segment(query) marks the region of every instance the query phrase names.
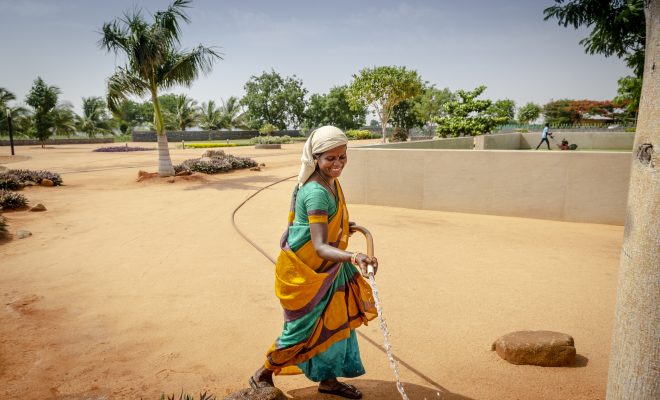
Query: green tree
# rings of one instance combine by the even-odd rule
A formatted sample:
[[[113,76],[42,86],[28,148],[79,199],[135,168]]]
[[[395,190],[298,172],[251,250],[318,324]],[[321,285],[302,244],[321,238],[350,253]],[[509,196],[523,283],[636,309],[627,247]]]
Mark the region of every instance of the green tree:
[[[521,107],[518,111],[518,121],[522,124],[527,124],[535,120],[539,117],[542,110],[541,106],[532,102],[528,102],[528,103]]]
[[[45,147],[45,141],[53,134],[52,130],[53,126],[53,117],[52,110],[56,107],[60,91],[59,87],[47,85],[39,76],[34,82],[26,98],[26,103],[33,108],[34,127],[34,131],[30,132],[41,142],[42,148]]]
[[[515,102],[510,99],[505,99],[501,100],[498,100],[493,103],[489,111],[493,116],[499,117],[506,118],[506,123],[513,123],[515,119]]]
[[[401,140],[404,140],[408,138],[410,129],[417,127],[423,127],[425,123],[417,112],[417,108],[421,99],[420,100],[420,95],[412,98],[402,101],[394,107],[391,119],[392,126],[398,129],[394,130],[400,132]]]
[[[349,100],[352,107],[357,109],[368,105],[374,108],[380,120],[383,138],[384,142],[386,137],[386,129],[395,107],[400,102],[418,95],[422,92],[422,83],[416,71],[408,70],[404,67],[388,66],[382,66],[371,68],[366,68],[353,75],[353,80],[348,88]]]
[[[212,99],[207,103],[202,103],[198,110],[199,116],[199,126],[204,130],[217,130],[221,124],[221,114],[220,109]]]
[[[560,99],[562,100],[551,101],[543,106],[544,121],[552,126],[575,124],[579,122],[581,118],[581,115],[579,111],[571,106],[573,100],[565,99]]]
[[[434,132],[435,128],[435,118],[444,115],[444,106],[448,101],[455,100],[455,96],[448,88],[438,89],[433,85],[425,84],[422,93],[419,97],[419,101],[415,102],[415,112],[420,120],[427,126],[430,132]]]
[[[311,95],[305,115],[305,121],[303,125],[308,131],[324,125],[332,125],[344,130],[357,129],[363,126],[366,121],[367,107],[362,107],[352,108],[348,98],[346,86],[338,86],[330,89],[328,93],[323,95],[319,94]]]
[[[303,120],[306,102],[304,98],[308,91],[303,88],[303,82],[294,76],[283,78],[272,69],[270,73],[264,72],[259,76],[252,76],[244,86],[246,93],[239,103],[247,108],[245,115],[247,125],[252,129],[258,129],[267,123],[274,125],[281,129],[289,127],[298,127]]]
[[[556,18],[559,25],[566,27],[570,25],[576,29],[582,26],[593,27],[588,37],[581,40],[580,43],[589,54],[602,54],[608,57],[614,55],[625,60],[628,66],[633,69],[636,76],[640,78],[643,72],[646,30],[644,11],[644,0],[555,0],[555,5],[544,9],[544,20]]]
[[[234,96],[230,96],[226,101],[223,100],[219,109],[220,115],[220,122],[218,126],[220,128],[231,129],[235,129],[237,128],[242,129],[247,127],[246,122],[246,115],[238,98]]]
[[[191,50],[183,50],[179,48],[181,35],[180,22],[190,22],[184,10],[190,5],[190,0],[175,0],[166,10],[156,12],[153,16],[153,22],[149,23],[143,18],[140,11],[126,12],[124,17],[103,25],[100,46],[110,52],[126,55],[127,63],[122,67],[118,67],[113,75],[108,80],[108,93],[107,100],[108,106],[113,112],[119,108],[120,102],[132,94],[142,98],[149,93],[154,111],[154,123],[158,139],[159,159],[159,176],[173,176],[174,172],[169,152],[163,117],[158,99],[158,91],[180,85],[189,87],[200,74],[210,72],[214,61],[221,59],[220,55],[213,49],[200,45]]]
[[[176,100],[173,118],[177,128],[183,131],[190,127],[194,126],[198,123],[199,115],[197,109],[197,102],[193,99],[189,98],[184,94],[176,96]]]
[[[121,102],[118,109],[112,113],[116,124],[123,134],[129,133],[134,127],[153,123],[153,105],[149,101],[146,105],[128,99]]]
[[[98,134],[112,133],[112,122],[108,115],[107,108],[104,100],[100,97],[82,97],[82,114],[76,117],[76,126],[78,130],[85,133],[91,138],[95,137]]]
[[[12,106],[8,103],[15,100],[16,98],[14,94],[8,90],[0,87],[0,135],[8,135],[8,130],[7,111],[11,115],[15,133],[17,134],[25,134],[25,132],[20,131],[17,128],[17,121],[22,118],[29,118],[28,110],[23,107],[17,106]]]
[[[490,132],[495,126],[505,123],[507,118],[494,115],[490,112],[492,104],[492,100],[477,100],[476,98],[484,92],[487,87],[482,85],[471,91],[458,90],[456,94],[458,98],[445,104],[446,116],[438,117],[436,119],[438,135],[442,137],[468,135],[475,136]]]
[[[636,123],[640,102],[642,86],[642,79],[632,76],[628,76],[618,79],[618,87],[617,96],[613,99],[613,103],[618,107],[623,107],[627,112],[633,116],[632,119]]]
[[[70,103],[58,104],[51,112],[52,128],[53,134],[57,136],[65,136],[69,137],[76,133],[76,124],[77,116],[73,110],[73,107]]]

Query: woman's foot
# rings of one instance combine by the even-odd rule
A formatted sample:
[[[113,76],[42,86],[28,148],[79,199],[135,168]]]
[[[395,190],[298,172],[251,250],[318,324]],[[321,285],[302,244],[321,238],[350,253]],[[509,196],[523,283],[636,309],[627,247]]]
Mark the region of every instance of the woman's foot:
[[[335,379],[328,379],[320,382],[319,386],[318,391],[322,393],[329,394],[351,399],[362,399],[362,393],[354,386],[346,383],[340,382]]]
[[[264,367],[261,367],[254,373],[252,377],[250,377],[249,382],[250,386],[254,389],[256,389],[271,386],[269,387],[274,387],[273,378],[272,380],[273,371],[268,370]]]

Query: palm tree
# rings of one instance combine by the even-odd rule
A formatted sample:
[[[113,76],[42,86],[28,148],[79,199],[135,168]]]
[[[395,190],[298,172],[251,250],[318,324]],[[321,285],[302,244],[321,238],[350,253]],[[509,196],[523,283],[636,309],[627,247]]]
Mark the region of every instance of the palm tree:
[[[194,126],[198,122],[199,116],[197,109],[197,103],[194,99],[188,98],[186,95],[182,94],[176,97],[174,118],[176,125],[180,130],[185,131],[186,128]]]
[[[199,124],[202,129],[207,130],[217,130],[221,122],[221,114],[220,110],[216,105],[216,104],[212,99],[207,103],[202,103],[198,110],[199,116]]]
[[[6,89],[0,87],[0,135],[8,134],[8,129],[7,114],[9,113],[15,125],[17,120],[28,116],[29,114],[26,108],[19,106],[10,106],[8,102],[15,100],[16,98],[14,94]],[[17,133],[24,133],[17,130]]]
[[[76,117],[76,126],[78,130],[87,134],[91,138],[98,134],[112,133],[112,123],[108,116],[106,109],[106,105],[102,98],[98,97],[82,97],[82,115]]]
[[[117,68],[116,72],[108,79],[108,87],[107,104],[111,111],[118,111],[120,105],[129,95],[144,96],[149,94],[154,108],[154,122],[158,139],[159,159],[159,176],[174,176],[161,110],[158,99],[158,90],[169,89],[177,85],[189,87],[201,72],[205,74],[211,71],[214,61],[221,58],[220,54],[212,49],[200,45],[191,50],[180,50],[180,21],[190,22],[184,10],[189,7],[190,0],[175,0],[166,10],[156,12],[153,16],[153,23],[147,23],[139,11],[125,12],[125,16],[103,25],[100,46],[110,52],[125,54],[127,61],[125,66]]]
[[[223,99],[223,103],[220,109],[221,120],[219,127],[227,129],[236,128],[245,128],[246,125],[245,120],[245,113],[242,108],[239,102],[239,99],[231,95],[225,102]]]
[[[50,113],[50,116],[52,124],[52,131],[55,136],[66,136],[68,137],[76,133],[76,118],[78,117],[73,111],[73,106],[68,103],[62,103],[53,108]]]

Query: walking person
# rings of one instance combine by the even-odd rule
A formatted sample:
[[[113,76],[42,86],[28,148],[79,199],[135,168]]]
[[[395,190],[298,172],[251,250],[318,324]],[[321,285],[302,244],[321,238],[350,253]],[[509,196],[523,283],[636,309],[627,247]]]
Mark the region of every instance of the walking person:
[[[551,150],[549,143],[548,136],[553,137],[551,132],[549,132],[549,125],[550,124],[546,123],[541,136],[541,140],[539,144],[537,146],[535,150],[538,150],[544,141],[545,142],[547,146],[548,150]]]
[[[287,229],[280,242],[281,250],[275,269],[275,292],[284,310],[284,326],[281,334],[266,354],[265,363],[248,379],[252,389],[273,385],[273,375],[304,374],[312,381],[319,382],[318,392],[359,400],[363,394],[355,386],[336,380],[340,377],[352,378],[363,375],[365,371],[361,361],[355,329],[378,316],[372,291],[364,277],[369,263],[377,270],[378,260],[361,253],[347,251],[350,225],[348,212],[342,190],[337,179],[347,163],[347,138],[341,130],[332,126],[324,126],[312,132],[303,149],[301,170],[293,194]]]

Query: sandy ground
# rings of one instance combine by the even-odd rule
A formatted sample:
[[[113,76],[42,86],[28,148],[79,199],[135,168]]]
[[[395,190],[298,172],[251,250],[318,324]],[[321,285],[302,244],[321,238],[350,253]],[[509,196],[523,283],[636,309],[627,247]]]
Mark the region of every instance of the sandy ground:
[[[10,236],[0,242],[0,293],[4,306],[0,310],[0,398],[43,399],[157,399],[161,393],[211,391],[220,397],[243,387],[282,327],[282,312],[273,292],[273,265],[235,232],[231,222],[231,211],[249,195],[272,182],[297,173],[301,143],[280,150],[230,149],[231,154],[252,157],[268,166],[259,172],[241,171],[194,180],[135,182],[139,168],[155,172],[157,153],[92,153],[98,145],[38,146],[18,147],[16,153],[28,159],[10,159],[8,147],[0,147],[0,165],[11,168],[48,169],[62,174],[65,186],[52,188],[32,187],[23,191],[32,204],[43,203],[49,210],[43,213],[6,212],[10,231],[29,229],[34,235],[21,241]],[[372,230],[381,267],[378,279],[395,353],[403,362],[400,372],[411,399],[604,399],[618,262],[624,227],[369,206],[351,205],[351,219]],[[549,368],[511,365],[489,350],[492,342],[502,334],[523,329],[561,331],[574,336],[579,357],[573,368]],[[237,213],[237,225],[270,254],[276,257],[279,237],[284,229],[293,181],[284,182],[260,193]],[[376,322],[360,329],[360,347],[367,374],[353,381],[369,399],[396,399],[397,395]],[[317,394],[313,383],[302,376],[276,377],[275,384],[295,399],[332,399]],[[200,155],[204,150],[178,149],[171,145],[174,163]],[[349,248],[364,251],[364,241],[356,235]]]

